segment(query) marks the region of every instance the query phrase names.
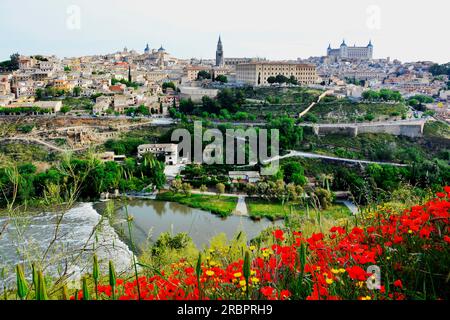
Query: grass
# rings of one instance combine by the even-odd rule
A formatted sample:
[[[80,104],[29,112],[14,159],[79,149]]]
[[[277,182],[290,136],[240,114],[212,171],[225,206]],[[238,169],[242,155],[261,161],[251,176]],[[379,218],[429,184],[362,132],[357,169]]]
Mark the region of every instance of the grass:
[[[424,136],[426,137],[433,138],[438,137],[436,138],[441,138],[450,139],[450,126],[447,124],[443,122],[437,121],[433,121],[435,122],[428,122],[425,124],[424,131]]]
[[[360,120],[363,121],[368,121],[365,119],[359,119],[368,114],[372,114],[375,120],[386,120],[401,119],[401,115],[407,113],[407,107],[402,103],[391,104],[385,103],[357,103],[351,102],[345,99],[339,100],[328,102],[322,102],[316,105],[311,111],[311,113],[318,117],[323,122],[344,122],[348,121],[352,122]]]
[[[288,215],[292,212],[292,214],[304,215],[308,214],[306,208],[297,203],[290,202],[285,204],[265,201],[260,199],[249,199],[248,197],[246,201],[250,216],[254,218],[262,218],[264,217],[273,220],[281,219]],[[346,206],[338,204],[334,204],[326,210],[321,211],[321,216],[332,218],[336,220],[341,219],[348,218],[351,214],[350,210]],[[313,215],[313,210],[310,210],[310,215]]]
[[[233,197],[229,197],[221,196],[220,198],[216,196],[204,195],[192,194],[188,196],[179,193],[175,194],[174,192],[166,192],[158,194],[156,200],[165,201],[176,202],[193,208],[197,208],[202,210],[209,211],[212,213],[217,214],[223,217],[226,217],[232,214],[236,207],[237,203],[237,198]]]

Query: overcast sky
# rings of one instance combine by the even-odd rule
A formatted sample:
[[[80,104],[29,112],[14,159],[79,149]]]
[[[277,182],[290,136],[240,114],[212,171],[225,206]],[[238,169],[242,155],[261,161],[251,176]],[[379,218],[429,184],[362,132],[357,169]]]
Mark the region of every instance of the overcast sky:
[[[213,58],[218,37],[221,33],[226,57],[266,57],[270,59],[292,59],[324,55],[329,42],[334,47],[338,47],[344,37],[348,45],[367,45],[370,38],[374,45],[375,58],[390,57],[406,61],[431,60],[442,63],[450,61],[450,41],[449,26],[450,0],[313,0],[130,0],[0,0],[0,60],[7,59],[12,52],[24,54],[55,54],[61,57],[116,52],[125,46],[142,52],[147,42],[153,49],[162,45],[174,56],[182,58]]]

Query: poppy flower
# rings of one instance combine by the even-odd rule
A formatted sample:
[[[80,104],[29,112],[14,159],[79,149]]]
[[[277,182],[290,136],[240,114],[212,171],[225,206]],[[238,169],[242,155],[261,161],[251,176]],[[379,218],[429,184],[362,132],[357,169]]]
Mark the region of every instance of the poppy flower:
[[[401,289],[403,288],[403,285],[401,280],[396,280],[396,282],[395,280],[393,284],[396,288],[397,287]]]
[[[274,233],[273,234],[276,239],[282,241],[284,241],[284,232],[281,230],[276,230],[272,232]]]

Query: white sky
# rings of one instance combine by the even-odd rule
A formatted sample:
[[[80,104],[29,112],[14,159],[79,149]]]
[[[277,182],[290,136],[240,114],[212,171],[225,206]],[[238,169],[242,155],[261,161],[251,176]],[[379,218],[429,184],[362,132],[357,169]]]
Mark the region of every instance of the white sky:
[[[0,0],[0,60],[7,59],[12,52],[24,54],[55,54],[61,57],[114,52],[126,46],[130,49],[143,50],[147,42],[158,49],[161,44],[173,55],[183,58],[213,58],[218,37],[221,33],[226,57],[266,57],[270,59],[293,59],[324,55],[329,42],[334,47],[338,47],[344,37],[348,45],[366,45],[372,38],[375,58],[388,57],[397,58],[403,61],[432,60],[441,63],[450,61],[450,40],[449,25],[450,1],[445,0],[279,0],[136,0]],[[80,7],[80,30],[67,27],[77,18],[66,13],[71,4]]]

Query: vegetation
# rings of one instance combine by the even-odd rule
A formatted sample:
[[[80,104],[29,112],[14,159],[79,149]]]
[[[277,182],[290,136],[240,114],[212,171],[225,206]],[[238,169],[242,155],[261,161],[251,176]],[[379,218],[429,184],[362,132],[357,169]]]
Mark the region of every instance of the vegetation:
[[[215,79],[216,82],[226,83],[228,82],[228,78],[224,75],[218,75]]]
[[[176,89],[176,87],[174,83],[170,81],[171,82],[165,82],[162,84],[162,88],[164,92],[166,92],[168,88],[169,88],[175,91]]]
[[[362,95],[363,99],[370,101],[386,101],[384,102],[392,101],[399,102],[403,101],[403,99],[400,93],[400,92],[387,89],[381,89],[380,91],[376,91],[370,90],[364,91]]]
[[[157,196],[157,200],[163,201],[167,201],[176,202],[193,208],[197,208],[203,210],[225,217],[230,216],[235,209],[237,204],[237,197],[229,197],[221,196],[220,198],[216,196],[205,195],[195,194],[190,194],[168,191],[170,192],[159,193]]]
[[[52,110],[44,108],[36,107],[16,107],[12,108],[8,107],[0,107],[0,114],[8,114],[6,115],[14,114],[47,114],[52,112]]]
[[[33,266],[29,283],[21,265],[16,267],[16,287],[6,291],[3,297],[15,299],[58,299],[89,300],[94,293],[97,300],[170,300],[180,299],[195,300],[208,299],[235,300],[239,299],[252,300],[426,300],[446,299],[450,293],[448,283],[450,261],[449,248],[450,240],[449,227],[450,187],[444,187],[445,192],[439,192],[434,198],[406,209],[392,211],[385,206],[363,212],[357,222],[346,219],[323,230],[310,233],[301,225],[289,224],[285,227],[268,230],[248,244],[245,234],[240,233],[229,241],[220,236],[212,239],[210,247],[197,252],[186,234],[174,235],[162,234],[150,252],[143,257],[146,263],[134,262],[135,270],[133,274],[118,276],[111,261],[107,276],[100,276],[97,258],[93,258],[92,275],[87,275],[81,279],[79,288],[69,292],[64,282],[45,282],[43,273]],[[379,281],[367,267],[375,265],[379,267]],[[321,230],[325,227],[319,215],[315,220]],[[137,265],[142,266],[142,271],[137,270]],[[412,255],[421,259],[411,259]]]
[[[354,102],[347,99],[337,99],[333,97],[326,97],[312,109],[308,114],[323,123],[331,123],[360,122],[378,120],[389,120],[392,118],[396,119],[401,116],[406,117],[408,109],[404,103],[391,103],[376,101],[369,103],[364,103]],[[306,118],[302,121],[309,121]]]
[[[211,79],[211,75],[210,72],[209,72],[205,70],[200,70],[202,71],[199,71],[197,76],[197,80],[200,80]]]
[[[286,116],[285,116],[274,119],[268,123],[268,129],[279,129],[279,143],[281,148],[285,150],[292,150],[299,146],[303,139],[303,128],[296,125],[295,120]]]
[[[252,198],[247,200],[247,204],[250,215],[253,218],[267,218],[271,220],[283,219],[287,217],[290,219],[296,219],[295,215],[302,217],[310,217],[315,218],[318,213],[320,213],[321,217],[325,219],[328,218],[336,220],[341,219],[345,219],[350,217],[350,212],[346,206],[335,204],[325,209],[317,211],[311,207],[311,209],[296,202],[283,203],[277,202],[270,202],[259,199]]]
[[[294,76],[292,76],[289,78],[281,74],[274,77],[272,76],[267,79],[267,82],[270,84],[275,84],[273,83],[282,84],[287,84],[298,85],[298,82]]]
[[[434,76],[442,75],[446,75],[450,76],[450,63],[446,63],[448,64],[441,64],[443,65],[436,64],[432,65],[429,70],[433,75]]]
[[[19,59],[20,55],[17,53],[15,53],[10,56],[10,60],[5,60],[7,61],[0,62],[0,71],[14,71],[19,69]]]
[[[0,168],[0,186],[5,200],[10,198],[19,203],[48,204],[61,198],[66,202],[77,198],[86,199],[91,199],[99,196],[101,192],[113,191],[117,189],[121,191],[140,191],[150,186],[160,188],[165,184],[164,165],[146,154],[144,158],[139,164],[133,159],[126,159],[122,165],[115,162],[101,162],[91,155],[84,159],[68,157],[63,158],[59,163],[42,172],[38,172],[33,164],[25,163],[18,166],[11,165]]]
[[[145,116],[149,116],[151,113],[149,109],[149,108],[142,104],[135,108],[128,108],[126,112],[127,115],[130,116],[134,115],[135,116],[140,115]]]
[[[118,83],[126,85],[127,87],[131,87],[135,89],[137,89],[139,86],[139,84],[135,82],[124,79],[117,79],[113,78],[112,80],[111,78],[111,84],[114,85],[118,84]]]

